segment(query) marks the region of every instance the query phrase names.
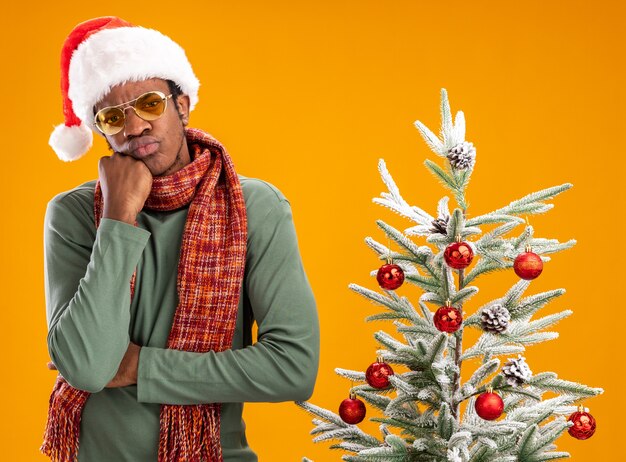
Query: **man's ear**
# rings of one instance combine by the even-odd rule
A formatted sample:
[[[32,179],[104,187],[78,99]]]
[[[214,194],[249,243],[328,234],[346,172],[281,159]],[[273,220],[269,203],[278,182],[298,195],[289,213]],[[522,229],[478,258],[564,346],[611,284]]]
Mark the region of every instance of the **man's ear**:
[[[184,126],[187,126],[189,121],[189,112],[190,100],[188,95],[182,94],[177,97],[177,101],[179,116]]]

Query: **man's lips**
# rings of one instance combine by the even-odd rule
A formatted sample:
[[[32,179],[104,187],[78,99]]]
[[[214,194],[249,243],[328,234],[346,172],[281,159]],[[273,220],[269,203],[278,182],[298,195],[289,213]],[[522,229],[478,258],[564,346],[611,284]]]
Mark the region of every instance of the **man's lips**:
[[[152,154],[157,151],[158,147],[158,143],[150,143],[148,144],[139,146],[139,147],[132,151],[131,152],[137,157],[141,158],[146,157]]]
[[[151,137],[140,137],[142,138],[137,138],[130,141],[128,147],[129,153],[138,158],[143,158],[148,156],[152,154],[157,151],[159,146],[159,142],[155,138]]]

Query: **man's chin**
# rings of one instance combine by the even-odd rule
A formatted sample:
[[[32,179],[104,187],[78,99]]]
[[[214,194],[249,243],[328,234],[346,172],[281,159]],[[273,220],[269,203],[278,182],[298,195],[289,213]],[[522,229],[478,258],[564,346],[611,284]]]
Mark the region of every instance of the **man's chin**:
[[[167,169],[159,168],[146,164],[151,172],[153,177],[163,177],[171,175],[173,172]]]

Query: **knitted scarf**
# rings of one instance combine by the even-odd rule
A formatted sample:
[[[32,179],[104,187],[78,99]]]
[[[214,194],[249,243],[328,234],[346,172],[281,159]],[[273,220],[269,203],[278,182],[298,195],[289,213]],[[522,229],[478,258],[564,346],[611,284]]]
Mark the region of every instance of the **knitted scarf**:
[[[186,129],[187,142],[193,157],[192,162],[171,175],[153,178],[152,188],[143,208],[161,211],[174,210],[190,203],[183,234],[179,260],[177,281],[178,303],[166,348],[197,352],[222,351],[231,348],[238,308],[239,296],[244,273],[247,238],[247,220],[243,193],[232,162],[224,147],[213,136],[196,129]],[[220,439],[220,403],[190,405],[161,404],[158,462],[219,462],[223,460]],[[77,461],[81,413],[90,393],[74,388],[59,374],[50,395],[48,416],[41,451],[55,462]],[[95,185],[94,205],[95,227],[99,226],[104,206],[99,180]],[[134,294],[136,270],[130,281],[131,300]]]

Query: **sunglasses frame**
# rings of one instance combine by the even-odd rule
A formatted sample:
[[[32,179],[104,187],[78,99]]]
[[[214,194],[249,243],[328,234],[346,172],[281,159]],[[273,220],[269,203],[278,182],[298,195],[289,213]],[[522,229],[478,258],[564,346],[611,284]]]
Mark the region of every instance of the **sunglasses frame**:
[[[166,95],[162,92],[157,90],[149,91],[142,94],[136,98],[127,102],[122,103],[118,105],[105,107],[96,112],[94,116],[94,124],[99,131],[105,135],[113,135],[117,134],[124,129],[126,118],[126,109],[132,108],[136,115],[143,120],[149,121],[156,120],[161,117],[167,109],[167,100],[174,95],[170,94]],[[157,117],[153,119],[144,119],[137,111],[135,107],[135,103],[142,98],[150,94],[156,94],[160,96],[165,105],[162,113]],[[113,133],[105,133],[100,127],[98,123],[98,115],[102,112],[112,109],[120,109],[124,120],[122,125],[119,130]]]

